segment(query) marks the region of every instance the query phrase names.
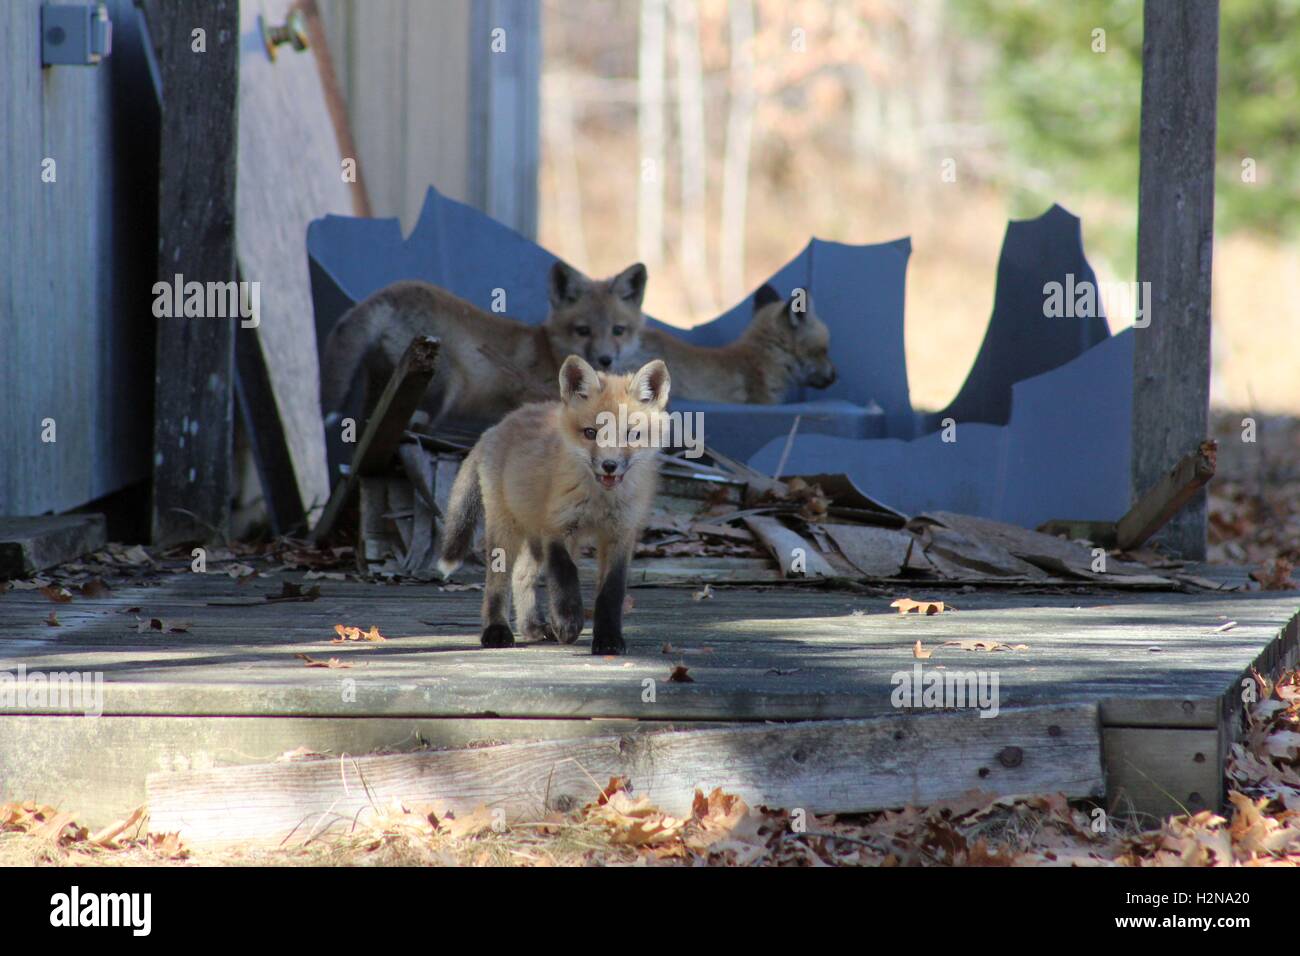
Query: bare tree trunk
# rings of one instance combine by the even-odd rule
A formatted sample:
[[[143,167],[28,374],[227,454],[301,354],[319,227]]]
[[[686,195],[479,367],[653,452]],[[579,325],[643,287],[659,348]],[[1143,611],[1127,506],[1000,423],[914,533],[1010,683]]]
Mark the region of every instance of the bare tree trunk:
[[[567,241],[563,254],[585,270],[591,270],[584,230],[580,173],[575,145],[577,135],[573,115],[573,98],[568,73],[558,71],[547,75],[545,92],[550,102],[550,109],[543,110],[547,153],[555,158],[556,211]]]
[[[752,45],[754,30],[754,13],[751,0],[730,0],[730,31],[731,51],[729,112],[724,157],[719,264],[721,293],[725,302],[734,302],[744,293],[745,239],[750,154],[755,104]]]
[[[712,293],[707,258],[706,171],[704,110],[697,0],[673,0],[674,35],[678,80],[678,113],[681,178],[681,239],[679,249],[683,285],[691,310],[698,316],[711,316],[716,310]]]
[[[665,131],[664,100],[665,76],[665,0],[641,0],[637,99],[640,160],[637,218],[637,256],[653,271],[662,261],[664,235]]]

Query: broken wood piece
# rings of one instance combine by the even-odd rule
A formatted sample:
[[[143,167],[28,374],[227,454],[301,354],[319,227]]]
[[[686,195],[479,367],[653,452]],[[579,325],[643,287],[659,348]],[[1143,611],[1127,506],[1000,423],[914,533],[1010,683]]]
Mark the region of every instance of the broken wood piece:
[[[1192,452],[1185,456],[1159,481],[1141,496],[1137,503],[1117,522],[1116,546],[1121,550],[1127,551],[1140,546],[1148,540],[1176,515],[1216,473],[1217,444],[1213,441],[1204,441]]]
[[[783,525],[775,518],[755,515],[744,518],[744,523],[760,540],[777,560],[784,577],[836,577],[835,572],[816,547],[799,534]]]
[[[1019,559],[1053,575],[1062,573],[1095,581],[1113,581],[1122,576],[1127,584],[1172,585],[1170,580],[1151,573],[1151,569],[1140,563],[1121,560],[1108,555],[1098,555],[1083,544],[1002,522],[944,511],[935,511],[918,516],[917,522],[941,525],[959,532],[968,538],[977,539],[1004,549]],[[1094,566],[1104,569],[1094,571]]]
[[[30,517],[0,517],[0,579],[29,577],[40,571],[75,559],[104,547],[106,543],[106,522],[103,513],[87,513]]]
[[[1049,792],[1074,797],[1099,796],[1103,791],[1099,722],[1095,704],[1004,710],[995,721],[982,719],[975,713],[911,713],[865,720],[834,720],[533,742],[464,749],[312,760],[149,774],[146,787],[152,827],[159,832],[176,832],[193,845],[298,843],[367,826],[368,814],[396,799],[460,817],[484,806],[504,812],[506,824],[575,809],[598,799],[601,782],[617,776],[668,814],[689,816],[695,791],[719,787],[755,806],[800,807],[813,814],[864,812],[960,797],[976,786],[991,796]]]
[[[927,524],[921,519],[914,523],[922,526],[925,554],[944,577],[958,580],[971,577],[1034,581],[1046,579],[1048,575],[1042,569],[1018,557],[992,537],[964,529],[958,530],[946,525]]]
[[[908,557],[916,540],[910,533],[874,527],[857,525],[825,524],[823,528],[850,564],[866,577],[881,578],[897,577],[908,563]]]
[[[379,474],[387,467],[435,372],[439,348],[439,340],[426,336],[416,336],[408,346],[369,417],[352,459],[348,473],[337,485],[312,536],[318,545],[331,533],[342,511],[361,477]]]

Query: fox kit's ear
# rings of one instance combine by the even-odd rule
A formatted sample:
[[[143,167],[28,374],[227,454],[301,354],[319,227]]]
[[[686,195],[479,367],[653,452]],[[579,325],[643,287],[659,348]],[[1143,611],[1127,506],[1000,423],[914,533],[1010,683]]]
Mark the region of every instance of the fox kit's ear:
[[[647,268],[641,263],[635,263],[614,277],[611,286],[616,295],[639,309],[643,301],[647,278]]]
[[[790,299],[786,302],[784,311],[788,318],[791,327],[797,329],[804,323],[811,307],[810,298],[806,289],[800,288],[795,288]]]
[[[631,385],[632,390],[643,403],[662,409],[667,405],[670,388],[670,377],[666,364],[661,360],[656,359],[643,366],[634,376]]]
[[[765,306],[775,302],[781,301],[781,296],[771,284],[766,283],[754,292],[753,303],[753,310],[755,313]]]
[[[561,260],[556,260],[549,273],[549,298],[551,306],[556,308],[577,301],[590,285],[590,280],[580,272]]]
[[[569,355],[561,366],[559,377],[560,393],[562,401],[567,404],[577,399],[586,399],[599,390],[599,380],[595,371],[587,362],[577,355]]]

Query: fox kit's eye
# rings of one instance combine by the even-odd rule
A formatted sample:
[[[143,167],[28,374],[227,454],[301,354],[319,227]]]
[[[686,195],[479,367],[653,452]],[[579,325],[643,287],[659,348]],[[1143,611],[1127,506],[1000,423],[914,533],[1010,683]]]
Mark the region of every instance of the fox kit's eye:
[[[575,334],[584,337],[590,336],[591,332],[590,326],[575,326],[574,329]]]
[[[597,429],[589,427],[583,430],[583,434],[586,439],[594,441],[597,437]]]
[[[612,334],[616,337],[621,337],[624,333],[625,329],[623,326],[619,326],[615,325],[612,330]]]

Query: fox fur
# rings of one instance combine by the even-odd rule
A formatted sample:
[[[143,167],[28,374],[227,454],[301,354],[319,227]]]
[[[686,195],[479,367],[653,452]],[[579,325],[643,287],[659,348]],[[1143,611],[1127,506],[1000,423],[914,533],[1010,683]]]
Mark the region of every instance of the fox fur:
[[[661,358],[672,368],[674,389],[677,398],[732,403],[775,404],[783,401],[793,385],[827,388],[836,380],[836,370],[829,356],[830,332],[817,316],[806,293],[784,301],[770,285],[765,285],[755,294],[753,319],[736,341],[717,348],[693,345],[664,330],[648,328],[641,333],[641,353],[635,359]]]
[[[630,375],[598,373],[581,357],[569,356],[559,371],[560,401],[524,405],[483,434],[460,469],[450,495],[438,569],[446,576],[458,568],[472,547],[477,520],[483,516],[486,573],[481,642],[484,647],[511,647],[516,640],[508,622],[512,595],[518,630],[529,639],[574,643],[584,626],[584,612],[573,548],[588,542],[596,544],[599,571],[593,618],[593,654],[623,653],[622,616],[628,568],[654,498],[658,479],[656,452],[647,439],[650,434],[664,434],[670,379],[666,364],[656,359]],[[547,582],[548,612],[544,617],[537,604],[536,581],[543,568]]]
[[[476,423],[491,423],[526,401],[551,394],[561,362],[570,354],[580,354],[594,365],[608,369],[618,366],[625,352],[636,350],[645,320],[641,310],[646,280],[646,268],[638,262],[610,279],[592,280],[558,260],[549,274],[550,311],[543,325],[531,326],[499,314],[487,312],[437,286],[414,280],[394,282],[353,307],[339,319],[327,338],[321,362],[321,404],[328,424],[337,419],[359,370],[365,377],[364,413],[369,416],[411,339],[426,334],[442,340],[438,368],[420,407],[432,425],[448,417]]]

